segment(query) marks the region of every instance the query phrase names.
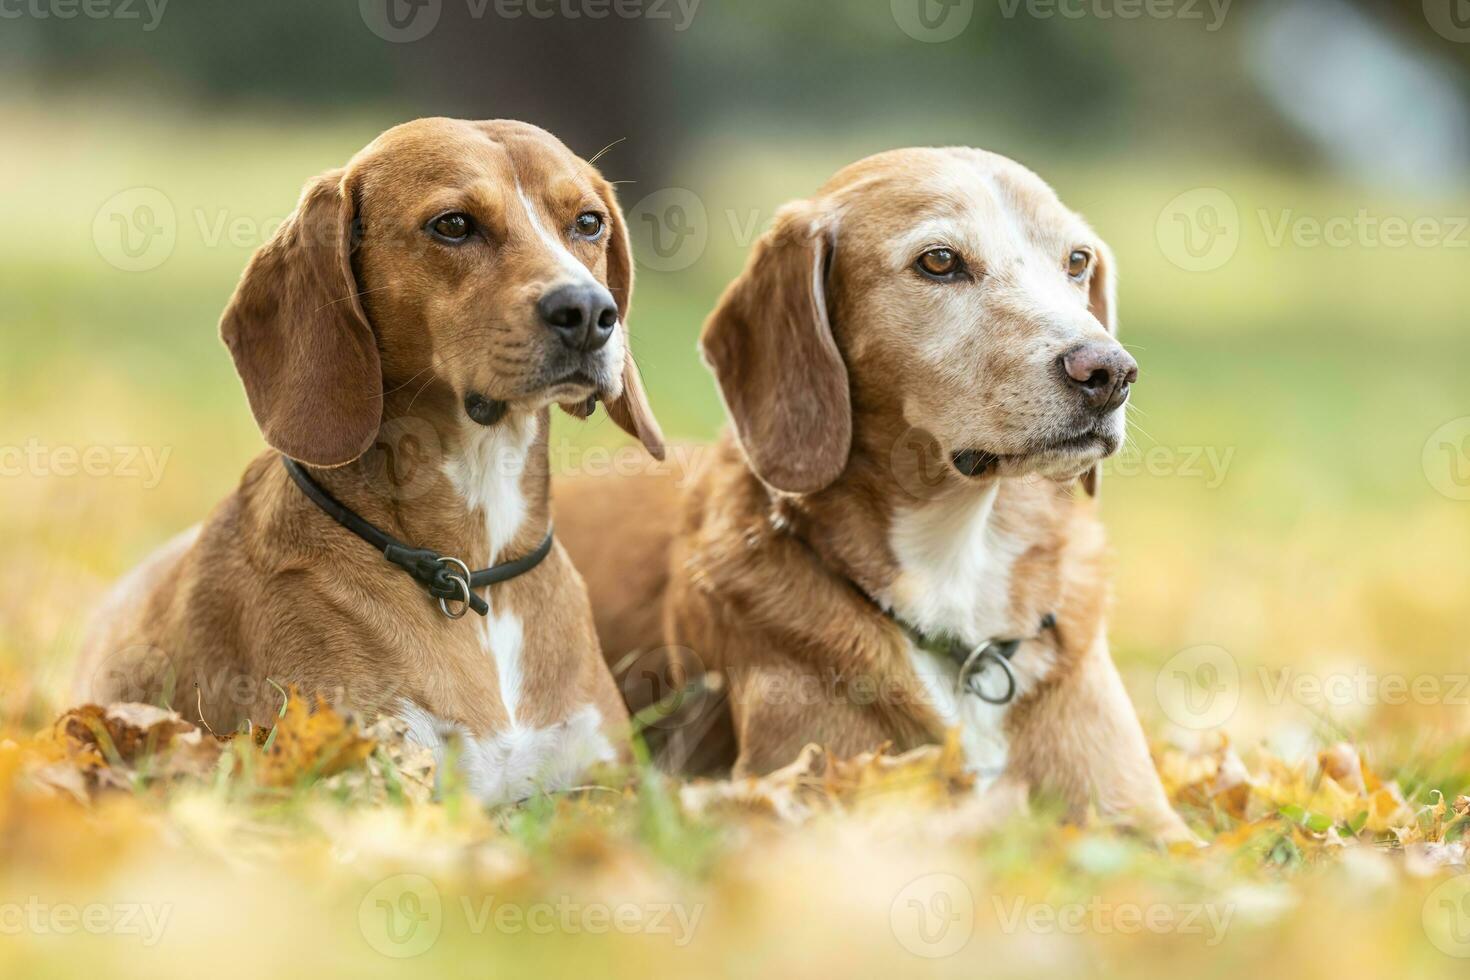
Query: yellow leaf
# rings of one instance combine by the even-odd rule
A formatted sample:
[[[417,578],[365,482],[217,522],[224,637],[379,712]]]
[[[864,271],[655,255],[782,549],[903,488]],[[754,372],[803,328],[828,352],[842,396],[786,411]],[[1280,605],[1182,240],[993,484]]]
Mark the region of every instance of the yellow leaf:
[[[285,712],[266,740],[257,769],[257,780],[266,786],[287,787],[309,779],[324,778],[362,764],[373,751],[376,742],[364,735],[353,721],[337,712],[319,695],[310,705],[293,689],[288,696]]]

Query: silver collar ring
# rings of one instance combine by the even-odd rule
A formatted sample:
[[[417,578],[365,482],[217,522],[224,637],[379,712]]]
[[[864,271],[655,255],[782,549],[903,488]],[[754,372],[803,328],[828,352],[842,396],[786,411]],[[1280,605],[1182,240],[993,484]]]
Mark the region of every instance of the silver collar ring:
[[[462,597],[456,600],[440,598],[439,603],[440,608],[444,615],[452,620],[458,620],[464,617],[470,610],[470,596],[471,592],[469,583],[471,572],[466,563],[457,558],[446,556],[439,559],[441,564],[451,564],[457,566],[463,572],[463,576],[453,575],[449,577],[459,588]],[[449,604],[452,600],[459,603],[458,612],[452,611]]]
[[[1014,699],[1018,685],[1014,670],[1008,658],[996,650],[994,643],[988,643],[973,651],[961,668],[958,679],[960,684],[982,700],[993,705],[1006,705]],[[981,687],[980,680],[992,664],[999,666],[1006,680],[1006,686],[1002,694],[995,696],[989,694]]]

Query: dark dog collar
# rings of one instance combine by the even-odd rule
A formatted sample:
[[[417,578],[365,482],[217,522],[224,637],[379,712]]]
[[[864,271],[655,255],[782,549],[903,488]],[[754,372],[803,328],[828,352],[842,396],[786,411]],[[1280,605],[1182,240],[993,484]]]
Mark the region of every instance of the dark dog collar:
[[[881,615],[898,627],[919,648],[956,663],[959,668],[955,694],[969,693],[988,703],[999,706],[1009,704],[1018,692],[1018,683],[1011,660],[1025,641],[1038,639],[1058,626],[1055,613],[1048,612],[1041,617],[1039,631],[1028,638],[993,638],[975,647],[948,636],[930,636],[899,617],[850,577],[828,567],[829,573],[846,582]],[[1004,687],[999,694],[990,693],[981,685],[981,679],[993,666],[1004,677]],[[825,565],[822,557],[812,545],[800,537],[796,537],[809,551],[818,563]]]
[[[549,529],[545,539],[533,552],[519,558],[482,570],[472,572],[463,560],[428,549],[413,548],[387,534],[338,501],[312,478],[300,464],[283,456],[283,465],[302,492],[331,518],[379,551],[386,560],[404,571],[422,585],[439,603],[442,612],[451,619],[460,619],[471,610],[482,616],[489,614],[489,604],[475,590],[510,580],[531,571],[547,557],[553,546],[554,532]],[[460,603],[457,611],[451,608],[450,602]]]
[[[1035,639],[1056,627],[1056,616],[1050,612],[1042,616],[1038,633],[1029,638],[991,639],[975,647],[952,638],[928,636],[885,610],[881,610],[905,632],[917,646],[927,651],[952,660],[958,665],[957,691],[970,693],[991,704],[1002,705],[1010,703],[1017,693],[1018,685],[1011,660],[1026,639]],[[1004,685],[999,694],[986,690],[981,679],[995,667],[1003,679]]]

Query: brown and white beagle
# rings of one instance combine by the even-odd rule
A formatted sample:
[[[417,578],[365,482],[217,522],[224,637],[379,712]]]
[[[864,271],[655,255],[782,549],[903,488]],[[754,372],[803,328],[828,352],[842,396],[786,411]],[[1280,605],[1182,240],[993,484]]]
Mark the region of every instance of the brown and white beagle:
[[[453,733],[468,784],[485,801],[512,800],[574,783],[593,764],[616,759],[626,748],[627,714],[599,650],[584,584],[558,543],[529,571],[472,595],[485,614],[450,620],[421,584],[327,514],[286,471],[282,457],[299,462],[310,483],[378,530],[402,543],[443,555],[446,574],[534,556],[549,534],[547,425],[553,402],[583,417],[600,398],[615,421],[660,457],[663,443],[627,345],[626,319],[634,275],[628,235],[610,184],[550,134],[522,122],[422,119],[386,131],[347,164],[309,181],[294,213],[251,261],[222,319],[222,332],[270,450],[250,464],[237,490],[202,524],[166,546],[115,588],[86,640],[76,693],[95,701],[163,699],[220,732],[272,723],[284,686],[325,694],[351,707],[400,714],[418,739],[440,750]]]
[[[1008,159],[976,149],[921,149],[881,153],[842,170],[813,197],[784,207],[706,323],[701,344],[734,425],[694,473],[565,483],[556,493],[568,548],[587,579],[608,662],[642,672],[623,679],[635,708],[700,670],[724,675],[729,702],[696,693],[666,727],[680,754],[758,774],[787,764],[811,741],[841,755],[934,742],[955,726],[982,786],[1001,778],[1058,794],[1079,812],[1091,804],[1169,839],[1190,837],[1163,793],[1139,723],[1107,650],[1104,538],[1094,502],[1099,465],[1124,439],[1124,403],[1138,366],[1115,338],[1114,268],[1107,246],[1038,176]],[[610,511],[637,516],[619,535],[608,535]]]

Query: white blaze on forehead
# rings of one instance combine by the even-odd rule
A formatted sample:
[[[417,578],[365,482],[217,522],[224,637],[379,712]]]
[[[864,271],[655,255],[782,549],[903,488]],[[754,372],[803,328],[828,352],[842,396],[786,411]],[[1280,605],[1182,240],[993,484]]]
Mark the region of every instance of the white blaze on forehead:
[[[919,332],[920,348],[930,363],[960,379],[980,367],[985,351],[977,344],[978,332],[999,319],[1035,325],[1036,356],[1049,361],[1053,349],[1081,342],[1094,332],[1085,290],[1067,278],[1064,265],[1071,250],[1095,237],[1083,221],[1064,207],[1037,177],[1033,188],[1022,170],[1005,180],[977,160],[961,157],[945,161],[929,178],[934,204],[896,238],[894,266],[908,269],[924,249],[943,246],[956,250],[972,270],[983,272],[983,282],[937,286],[926,294],[922,316],[944,328]]]
[[[566,245],[565,238],[554,233],[546,227],[539,214],[535,203],[528,197],[518,180],[515,185],[518,198],[524,208],[533,231],[557,260],[559,265],[574,278],[596,282],[590,270],[572,254]]]
[[[954,246],[984,253],[979,256],[996,265],[1034,253],[1044,253],[1059,269],[1065,264],[1065,251],[1093,237],[1085,222],[1063,204],[1047,183],[1029,170],[1004,157],[984,152],[945,154],[933,162],[923,179],[937,206],[918,227],[938,239],[959,237]]]

